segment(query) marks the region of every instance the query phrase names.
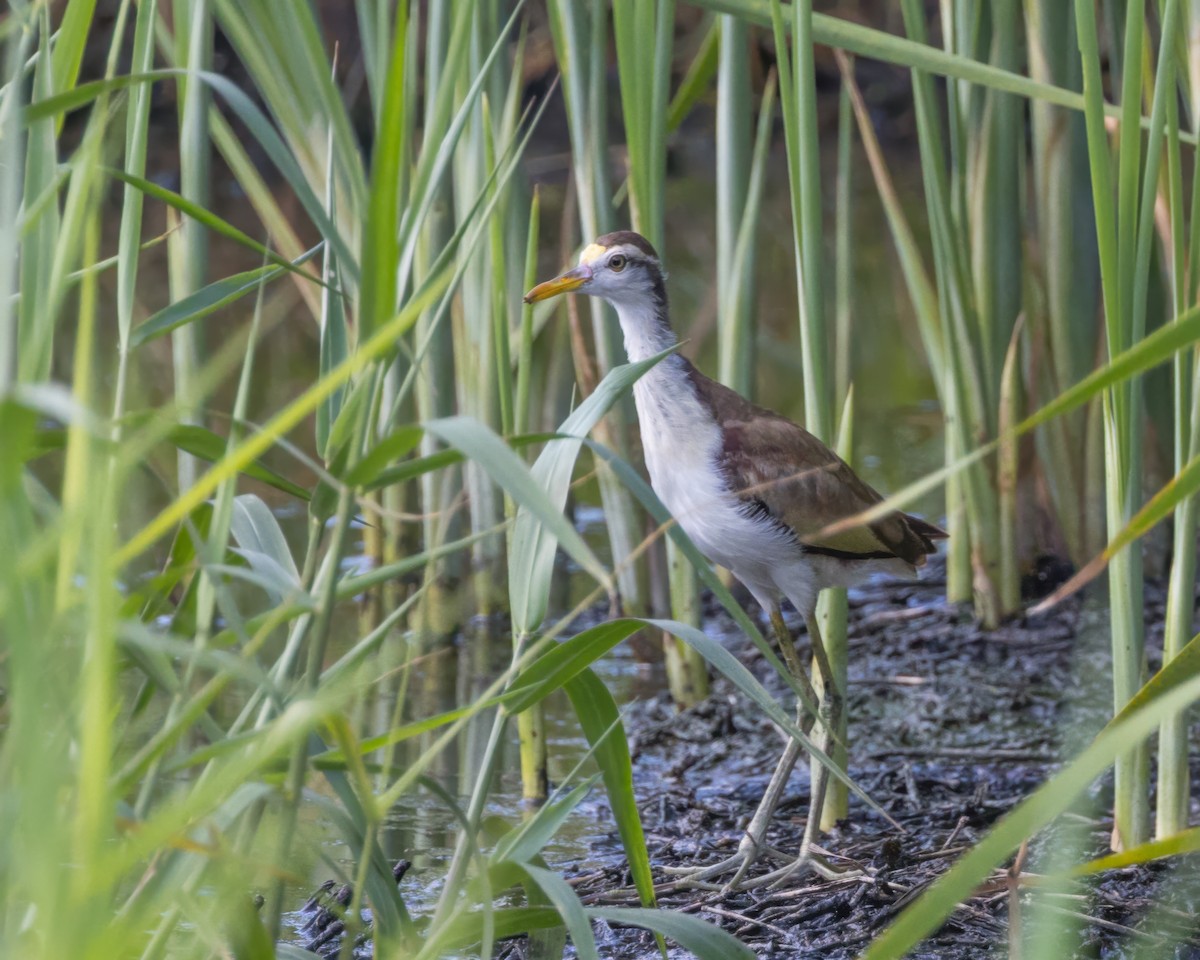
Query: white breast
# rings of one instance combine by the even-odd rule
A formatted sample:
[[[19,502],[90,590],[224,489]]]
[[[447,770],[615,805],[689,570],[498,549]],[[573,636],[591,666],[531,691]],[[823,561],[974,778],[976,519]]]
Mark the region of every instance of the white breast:
[[[722,446],[722,432],[696,396],[681,367],[667,360],[636,383],[634,389],[647,468],[653,489],[704,556],[730,570],[764,604],[778,596],[774,573],[795,563],[797,555],[794,545],[763,520],[746,516],[737,498],[731,494],[716,462]]]

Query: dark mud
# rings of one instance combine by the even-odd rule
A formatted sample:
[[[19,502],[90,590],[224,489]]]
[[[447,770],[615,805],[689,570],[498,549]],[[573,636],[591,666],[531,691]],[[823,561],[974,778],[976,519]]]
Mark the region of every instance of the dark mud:
[[[1109,716],[1108,634],[1103,601],[1069,601],[1041,618],[1016,620],[993,632],[981,631],[966,612],[945,605],[937,575],[915,584],[880,583],[851,594],[849,697],[852,778],[901,826],[899,830],[854,796],[847,817],[820,841],[831,864],[856,868],[862,877],[831,880],[800,872],[779,888],[730,893],[680,888],[662,868],[705,865],[734,852],[783,746],[783,735],[721,677],[709,699],[692,710],[676,714],[665,694],[630,706],[626,721],[642,815],[662,906],[698,914],[736,934],[763,958],[852,958],[1004,815],[1046,780],[1093,736]],[[1072,810],[1044,831],[977,890],[962,892],[962,904],[945,925],[910,956],[948,958],[1008,955],[1016,930],[1057,929],[1064,937],[1060,957],[1200,958],[1200,862],[1189,857],[1151,867],[1115,870],[1039,899],[1036,910],[1029,888],[1058,865],[1108,853],[1112,774],[1095,782]],[[553,865],[566,875],[586,905],[637,904],[609,813],[602,799],[582,811],[597,821],[587,858]],[[781,851],[797,851],[809,802],[808,764],[801,760],[767,839]],[[721,637],[767,688],[782,697],[783,684],[721,610],[707,610],[705,630]],[[659,956],[652,937],[640,931],[595,925],[602,956],[641,960]],[[1160,665],[1163,590],[1150,584],[1146,599],[1150,668]],[[511,941],[497,953],[508,960],[526,957],[524,941]],[[1200,771],[1193,765],[1193,796],[1200,796]]]
[[[848,817],[820,841],[833,863],[861,869],[863,878],[831,881],[801,873],[777,889],[726,894],[677,888],[661,875],[660,904],[699,914],[738,935],[762,957],[856,957],[869,941],[999,819],[1058,769],[1061,757],[1073,755],[1108,718],[1108,634],[1101,604],[1073,601],[1040,618],[1017,620],[989,633],[940,599],[943,585],[932,578],[917,584],[878,584],[851,596],[849,703],[852,778],[904,829],[899,831],[853,796]],[[1011,924],[1045,923],[1064,931],[1078,925],[1062,956],[1132,957],[1200,957],[1200,865],[1195,862],[1111,871],[1050,899],[1045,912],[1035,919],[1026,889],[1065,855],[1099,856],[1109,851],[1111,775],[1096,782],[1076,808],[1034,839],[1022,856],[1019,878],[1002,869],[978,890],[965,892],[962,906],[912,957],[974,957],[1008,953]],[[655,867],[703,865],[732,854],[767,782],[784,740],[720,678],[708,702],[676,715],[665,697],[635,705],[627,721],[648,844]],[[585,903],[632,903],[622,865],[599,851],[596,865],[579,864],[572,882]],[[767,840],[779,850],[797,851],[808,807],[808,770],[802,762]],[[710,620],[767,687],[782,694],[782,685],[754,650],[716,610]],[[1151,670],[1161,658],[1162,590],[1147,588],[1147,623]],[[654,942],[632,930],[614,934],[615,957],[653,957]],[[523,956],[519,944],[507,955]]]

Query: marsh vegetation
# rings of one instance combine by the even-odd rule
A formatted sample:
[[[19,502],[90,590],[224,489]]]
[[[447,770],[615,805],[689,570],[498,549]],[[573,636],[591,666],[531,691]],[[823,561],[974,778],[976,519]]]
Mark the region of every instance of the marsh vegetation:
[[[0,954],[16,957],[504,956],[589,958],[677,947],[701,957],[942,955],[1004,943],[1016,957],[1197,950],[1194,702],[1200,697],[1196,627],[1196,494],[1200,486],[1200,56],[1198,0],[904,0],[899,5],[763,0],[355,0],[13,0],[0,15],[0,804]],[[852,716],[830,758],[835,783],[821,812],[831,854],[864,871],[854,880],[804,879],[807,900],[734,899],[664,881],[661,866],[716,857],[757,801],[732,786],[779,736],[799,736],[782,665],[755,607],[697,552],[642,478],[630,387],[658,358],[630,364],[601,301],[522,303],[522,294],[601,233],[629,225],[664,253],[681,350],[728,386],[807,425],[900,507],[948,526],[948,551],[927,583],[827,592],[818,614]],[[326,881],[339,931],[318,941],[299,906]],[[795,847],[803,827],[784,817],[773,841]]]

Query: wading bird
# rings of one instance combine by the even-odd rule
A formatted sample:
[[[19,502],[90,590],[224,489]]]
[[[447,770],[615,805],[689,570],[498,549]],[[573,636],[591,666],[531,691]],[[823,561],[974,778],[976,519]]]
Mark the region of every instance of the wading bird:
[[[828,755],[843,706],[815,618],[817,596],[823,588],[856,585],[877,571],[912,576],[946,533],[932,524],[900,512],[834,533],[825,532],[834,523],[856,516],[883,499],[822,442],[789,419],[758,406],[699,372],[686,358],[672,352],[634,383],[634,393],[646,464],[653,490],[701,552],[739,578],[768,615],[789,672],[812,704],[818,699],[779,608],[785,597],[804,618],[823,689],[817,745]],[[638,233],[623,231],[603,235],[583,250],[577,266],[527,292],[526,303],[572,292],[601,297],[615,308],[630,361],[647,359],[678,343],[670,324],[664,274],[655,248]],[[688,874],[695,882],[734,874],[727,886],[741,885],[749,867],[764,852],[768,826],[801,751],[798,741],[790,739],[735,856]],[[824,766],[816,764],[810,794],[810,809],[798,860],[753,882],[779,880],[806,862],[821,869],[811,850],[823,804],[827,776]],[[808,736],[816,719],[802,710],[801,728]]]

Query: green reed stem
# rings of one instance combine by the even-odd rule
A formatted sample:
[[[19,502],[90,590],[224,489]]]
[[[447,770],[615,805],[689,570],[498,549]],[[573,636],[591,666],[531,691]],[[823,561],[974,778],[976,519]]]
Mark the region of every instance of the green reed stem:
[[[849,399],[852,359],[852,320],[853,314],[851,284],[853,272],[852,253],[853,219],[852,190],[852,151],[854,131],[854,115],[849,85],[843,82],[839,95],[836,187],[835,192],[835,296],[834,396]]]
[[[1187,498],[1178,506],[1174,519],[1172,551],[1164,625],[1163,666],[1175,659],[1193,635],[1195,627],[1194,602],[1196,587],[1196,537],[1199,524],[1197,497]],[[1189,822],[1190,794],[1188,716],[1186,711],[1164,723],[1159,732],[1156,837],[1163,840],[1187,828]],[[1188,242],[1189,234],[1184,201],[1182,154],[1180,150],[1178,105],[1175,96],[1167,96],[1167,169],[1166,189],[1170,220],[1169,272],[1172,308],[1177,318],[1186,311],[1197,281],[1194,275],[1189,282]],[[1182,351],[1175,357],[1173,373],[1174,451],[1176,474],[1200,453],[1200,369],[1195,352]],[[1200,202],[1200,164],[1194,164],[1192,184],[1192,228],[1196,228],[1197,206]],[[1200,22],[1200,10],[1192,8],[1193,23]]]
[[[548,6],[551,30],[560,67],[571,144],[572,172],[581,229],[585,243],[613,228],[612,186],[608,162],[608,9],[606,3],[580,3],[575,0],[553,0]],[[606,464],[597,466],[601,498],[614,564],[620,570],[619,587],[624,611],[635,616],[649,611],[648,569],[645,561],[627,564],[626,559],[639,555],[636,548],[642,538],[640,514],[635,500]],[[622,352],[619,330],[606,305],[596,298],[587,298],[597,372],[601,377],[619,362]],[[596,430],[596,438],[628,460],[633,456],[627,434],[635,412],[628,400],[610,412]],[[575,357],[577,379],[581,375],[583,358]]]
[[[748,52],[748,30],[745,22],[737,17],[723,16],[719,18],[720,32],[716,128],[716,273],[717,279],[719,380],[745,396],[752,396],[754,360],[753,353],[754,328],[752,312],[754,303],[753,263],[740,273],[736,273],[735,254],[751,179],[751,103]]]
[[[210,195],[210,141],[208,125],[209,88],[197,79],[186,79],[181,82],[182,101],[179,120],[181,195],[202,207],[208,207]],[[208,234],[203,225],[187,217],[181,227],[168,241],[172,299],[178,300],[196,292],[208,281]],[[213,25],[208,9],[208,0],[196,0],[192,3],[174,0],[176,61],[189,71],[209,71],[212,65]],[[185,399],[194,396],[192,381],[204,355],[201,324],[189,324],[171,332],[176,400],[181,409],[183,422],[199,423],[198,411],[184,405]],[[191,487],[197,475],[198,463],[190,454],[180,451],[177,456],[179,488]]]
[[[824,295],[824,237],[812,24],[811,0],[800,0],[792,5],[792,58],[788,60],[782,6],[775,0],[771,8],[777,52],[787,154],[794,243],[806,425],[811,433],[828,443],[836,443],[828,374],[830,358]],[[847,670],[846,599],[845,589],[824,590],[817,609],[835,682],[843,685]],[[847,804],[846,793],[832,784],[819,815],[823,826],[836,822]],[[834,732],[836,739],[845,744],[845,727]],[[849,443],[850,424],[842,424]]]

